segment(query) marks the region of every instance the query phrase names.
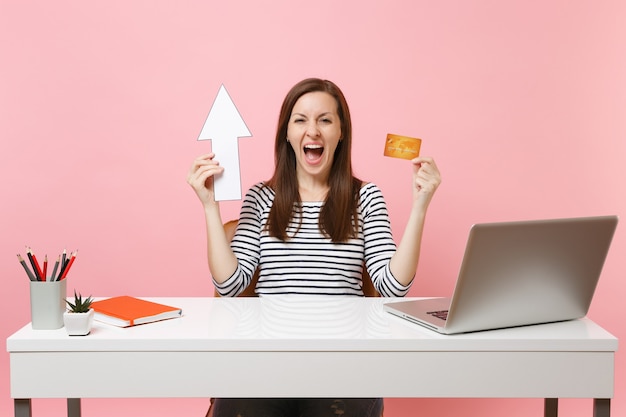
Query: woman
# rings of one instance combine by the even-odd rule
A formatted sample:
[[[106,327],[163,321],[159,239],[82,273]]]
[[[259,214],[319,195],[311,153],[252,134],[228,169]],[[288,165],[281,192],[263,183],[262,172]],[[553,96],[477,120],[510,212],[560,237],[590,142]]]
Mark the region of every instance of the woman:
[[[275,142],[275,170],[271,180],[252,186],[244,198],[237,230],[231,244],[226,237],[218,204],[214,199],[213,178],[223,172],[216,155],[206,153],[195,160],[188,174],[188,181],[203,204],[206,219],[208,260],[215,287],[222,296],[235,296],[245,289],[258,267],[259,277],[255,292],[260,295],[297,294],[346,295],[363,296],[361,275],[365,267],[377,291],[384,296],[403,296],[409,291],[418,263],[422,234],[427,208],[440,182],[440,174],[432,158],[420,157],[413,159],[412,207],[402,240],[397,247],[392,237],[387,208],[380,189],[375,184],[363,182],[354,176],[351,161],[352,127],[348,106],[342,91],[331,81],[312,78],[301,81],[288,92],[281,108]],[[337,410],[337,401],[341,401],[342,417],[380,415],[382,399],[331,400],[217,400],[214,417],[234,415],[248,405],[247,417],[253,411],[263,416],[260,407],[287,407],[288,411],[267,415],[334,415],[327,410]],[[309,414],[303,414],[303,408],[311,409]]]

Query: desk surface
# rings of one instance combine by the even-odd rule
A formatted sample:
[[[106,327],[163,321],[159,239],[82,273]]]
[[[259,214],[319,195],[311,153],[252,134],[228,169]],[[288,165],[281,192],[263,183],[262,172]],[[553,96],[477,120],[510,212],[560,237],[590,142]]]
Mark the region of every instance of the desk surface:
[[[167,351],[276,350],[280,351],[317,350],[365,350],[418,351],[435,350],[442,351],[471,350],[616,351],[618,343],[616,338],[589,319],[447,336],[442,335],[386,313],[382,309],[382,304],[394,300],[381,298],[281,296],[265,298],[146,298],[154,301],[183,308],[183,317],[129,328],[119,328],[96,321],[90,335],[83,337],[68,337],[63,328],[49,331],[32,330],[30,323],[7,339],[8,352],[29,351],[79,351],[97,349],[116,351]]]
[[[90,335],[69,337],[63,329],[34,331],[27,325],[8,338],[7,345],[11,360],[11,394],[13,398],[56,397],[143,397],[282,396],[487,397],[525,397],[548,398],[568,397],[613,398],[614,353],[618,345],[617,339],[587,318],[566,322],[447,336],[420,327],[383,311],[382,304],[393,300],[378,298],[292,296],[259,298],[147,298],[183,309],[183,317],[129,328],[120,328],[96,322]],[[59,385],[59,375],[72,367],[90,368],[94,384],[86,386],[69,381]]]

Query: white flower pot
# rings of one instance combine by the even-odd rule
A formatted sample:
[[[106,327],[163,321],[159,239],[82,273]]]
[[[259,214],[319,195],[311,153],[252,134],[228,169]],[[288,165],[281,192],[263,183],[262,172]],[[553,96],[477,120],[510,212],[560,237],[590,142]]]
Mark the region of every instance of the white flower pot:
[[[73,336],[80,336],[89,334],[92,327],[94,315],[94,310],[90,309],[87,313],[76,313],[68,311],[64,312],[63,318],[64,324],[66,330],[68,335]]]

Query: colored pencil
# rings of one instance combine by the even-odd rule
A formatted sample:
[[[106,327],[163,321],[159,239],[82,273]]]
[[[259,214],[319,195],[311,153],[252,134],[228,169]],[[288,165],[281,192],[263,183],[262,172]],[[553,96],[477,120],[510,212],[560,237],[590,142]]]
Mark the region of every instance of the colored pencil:
[[[59,273],[56,280],[61,280],[61,278],[64,272],[65,268],[67,268],[68,262],[69,264],[69,259],[67,259],[66,255],[66,251],[65,248],[61,256],[61,260]]]
[[[47,281],[47,270],[48,260],[47,253],[44,258],[43,268],[42,275],[42,281]]]
[[[50,281],[55,281],[56,279],[56,274],[57,270],[60,260],[60,255],[59,255],[56,260],[50,279]]]
[[[69,270],[73,263],[76,257],[77,253],[77,251],[74,251],[71,255],[68,261],[67,265],[64,269],[62,274],[59,280],[65,279]]]
[[[25,260],[22,258],[20,254],[17,254],[18,259],[19,261],[22,265],[28,276],[31,282],[32,281],[37,281],[36,277],[35,277],[26,264]]]
[[[38,281],[42,280],[41,279],[41,271],[35,256],[30,247],[27,247],[27,254],[32,266],[34,274]]]

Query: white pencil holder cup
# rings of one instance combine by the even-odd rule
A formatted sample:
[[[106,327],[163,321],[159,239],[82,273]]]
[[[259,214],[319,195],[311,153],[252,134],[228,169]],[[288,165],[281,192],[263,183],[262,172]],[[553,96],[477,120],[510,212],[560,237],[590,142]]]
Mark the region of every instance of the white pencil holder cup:
[[[30,281],[30,288],[31,323],[34,330],[45,330],[58,329],[63,327],[63,314],[66,309],[66,280],[52,282],[40,281]]]

